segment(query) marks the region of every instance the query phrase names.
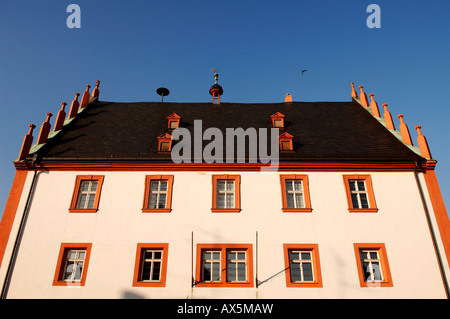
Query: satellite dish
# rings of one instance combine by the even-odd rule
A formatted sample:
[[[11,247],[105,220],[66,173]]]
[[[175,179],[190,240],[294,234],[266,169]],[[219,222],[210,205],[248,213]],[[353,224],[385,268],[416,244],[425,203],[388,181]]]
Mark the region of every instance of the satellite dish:
[[[161,102],[163,102],[163,98],[164,96],[168,96],[170,93],[170,92],[167,88],[161,87],[156,90],[156,93],[161,96]]]

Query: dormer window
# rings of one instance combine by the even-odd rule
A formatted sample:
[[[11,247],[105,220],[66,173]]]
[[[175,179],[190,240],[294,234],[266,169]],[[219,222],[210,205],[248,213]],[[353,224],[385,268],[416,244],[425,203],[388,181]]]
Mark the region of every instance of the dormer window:
[[[158,141],[158,152],[170,152],[171,150],[172,144],[172,140],[171,136],[167,133],[164,134],[157,137]]]
[[[272,127],[275,128],[284,128],[284,123],[285,115],[279,112],[277,112],[272,115],[271,114],[271,119]]]
[[[283,151],[293,151],[293,136],[290,134],[286,132],[285,132],[279,136],[280,150]]]
[[[169,130],[173,130],[179,128],[179,126],[181,118],[178,114],[174,113],[173,113],[167,117],[168,123],[168,128]]]

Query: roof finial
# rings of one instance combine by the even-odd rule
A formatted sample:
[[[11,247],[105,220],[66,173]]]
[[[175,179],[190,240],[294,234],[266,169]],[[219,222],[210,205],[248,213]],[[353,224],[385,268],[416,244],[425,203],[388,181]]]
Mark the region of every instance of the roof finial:
[[[360,84],[359,88],[361,92],[360,93],[360,101],[362,105],[362,106],[367,107],[369,106],[368,102],[367,97],[363,90],[363,86],[361,85]]]
[[[349,83],[351,84],[352,91],[351,92],[351,96],[354,98],[358,98],[358,95],[355,89],[354,84],[353,82]]]
[[[83,108],[87,106],[89,102],[90,97],[89,88],[90,90],[90,85],[86,85],[86,90],[83,94],[82,99],[80,104],[80,108]]]
[[[65,102],[61,102],[62,106],[56,117],[54,131],[59,131],[63,126],[66,114],[65,110],[64,110],[67,103]]]
[[[428,144],[426,139],[424,135],[422,134],[420,125],[418,125],[414,128],[417,130],[418,134],[417,140],[420,151],[422,156],[427,158],[430,159],[432,158]]]
[[[370,107],[373,115],[377,117],[380,117],[380,115],[377,102],[374,99],[374,95],[375,94],[371,93],[369,95],[371,99]]]
[[[384,118],[386,123],[386,127],[391,130],[395,130],[395,127],[393,122],[392,117],[390,113],[387,108],[388,103],[385,103],[382,105],[385,111],[384,114]]]
[[[400,130],[403,141],[405,144],[412,145],[412,143],[410,135],[409,130],[403,119],[404,114],[399,114],[398,117],[400,121]]]
[[[209,92],[213,97],[213,104],[216,104],[216,97],[217,99],[217,104],[220,104],[220,97],[223,93],[223,89],[222,88],[218,83],[218,78],[219,76],[217,72],[216,71],[218,70],[212,70],[210,71],[214,72],[215,84],[210,88]]]
[[[70,119],[76,116],[78,112],[79,105],[78,98],[80,95],[79,93],[75,93],[75,97],[73,101],[72,102],[68,118]]]
[[[35,127],[37,127],[33,124],[30,124],[29,127],[30,128],[28,133],[25,135],[19,156],[18,160],[22,160],[26,158],[28,155],[32,144],[33,138],[32,134]]]
[[[50,118],[52,115],[52,113],[47,113],[47,117],[45,121],[43,123],[41,127],[39,135],[37,140],[37,144],[41,144],[46,142],[50,131],[51,126],[49,120],[50,122]]]
[[[99,95],[99,88],[100,82],[99,79],[96,83],[96,85],[92,93],[92,98],[100,96]]]

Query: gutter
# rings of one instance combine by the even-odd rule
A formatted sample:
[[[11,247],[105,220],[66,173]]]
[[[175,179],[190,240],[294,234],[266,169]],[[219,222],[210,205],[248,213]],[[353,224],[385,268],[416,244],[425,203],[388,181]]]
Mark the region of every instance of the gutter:
[[[18,251],[23,234],[24,228],[25,228],[25,224],[28,214],[27,215],[29,205],[31,198],[32,193],[35,187],[37,175],[37,171],[35,163],[37,156],[34,156],[31,163],[34,169],[34,173],[33,178],[28,194],[26,203],[23,212],[21,220],[14,244],[12,253],[9,262],[5,279],[3,285],[1,293],[1,299],[6,299],[7,294],[14,266],[17,256]]]
[[[447,299],[450,299],[450,291],[449,284],[446,277],[445,273],[444,266],[439,248],[437,242],[436,234],[432,225],[431,220],[430,213],[427,207],[423,192],[423,190],[419,180],[418,175],[417,169],[419,166],[417,162],[415,162],[414,174],[417,186],[420,196],[425,214],[432,239],[434,248],[438,262],[441,276],[445,289]]]

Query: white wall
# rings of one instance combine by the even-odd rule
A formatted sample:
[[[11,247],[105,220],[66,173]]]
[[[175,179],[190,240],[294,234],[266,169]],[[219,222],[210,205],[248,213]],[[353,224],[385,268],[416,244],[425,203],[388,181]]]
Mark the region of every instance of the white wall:
[[[379,213],[348,213],[342,173],[326,172],[283,172],[283,174],[308,174],[313,213],[282,213],[281,208],[281,195],[279,173],[240,172],[219,172],[218,174],[241,174],[241,213],[211,213],[212,187],[212,172],[175,172],[171,214],[141,213],[143,202],[145,175],[169,174],[165,172],[58,172],[40,173],[36,190],[30,208],[30,212],[8,294],[8,298],[120,298],[132,296],[150,298],[445,298],[445,293],[424,212],[413,173],[409,172],[386,173],[370,172]],[[194,241],[194,262],[197,243],[230,243],[253,244],[254,268],[256,264],[256,232],[258,232],[258,279],[265,282],[257,288],[191,288],[191,234]],[[283,243],[301,243],[318,244],[319,248],[323,288],[286,288],[284,269]],[[378,288],[361,288],[359,283],[353,243],[385,243],[394,287]],[[132,287],[137,243],[169,243],[169,250],[166,288]],[[85,287],[52,287],[61,242],[93,243]],[[76,175],[105,175],[98,212],[93,214],[68,213]],[[22,197],[18,212],[23,210],[24,201]],[[344,174],[368,174],[365,172],[347,172]],[[29,185],[28,180],[23,194],[25,198]],[[4,265],[0,273],[3,279],[5,271]]]

